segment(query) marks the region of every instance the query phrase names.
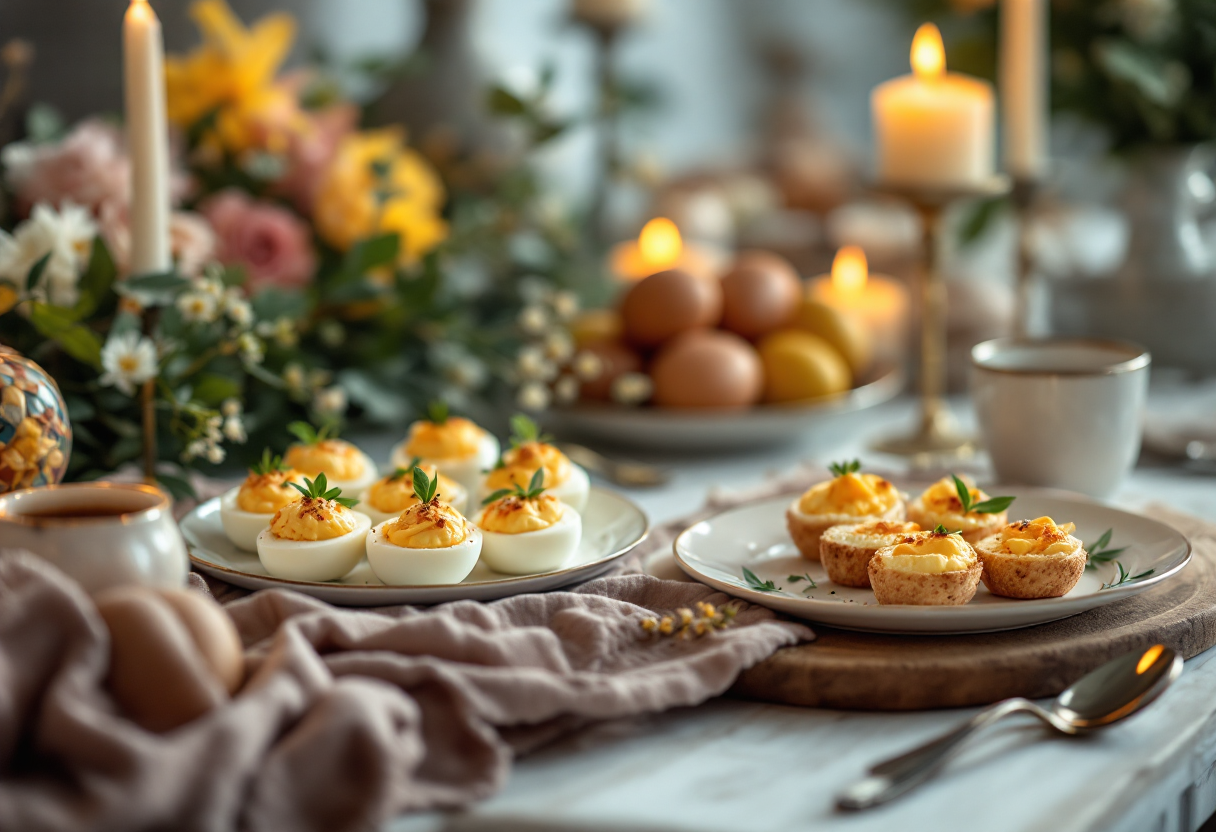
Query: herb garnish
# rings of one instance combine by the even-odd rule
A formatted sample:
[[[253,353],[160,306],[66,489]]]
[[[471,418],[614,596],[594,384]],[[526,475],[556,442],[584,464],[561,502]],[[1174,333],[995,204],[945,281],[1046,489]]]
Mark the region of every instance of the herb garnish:
[[[1156,569],[1150,569],[1144,572],[1133,575],[1128,572],[1119,561],[1114,561],[1118,571],[1116,579],[1102,585],[1100,589],[1107,589],[1116,587],[1148,577],[1154,573]]]
[[[429,504],[435,499],[439,480],[438,473],[433,480],[429,478],[425,472],[419,467],[414,467],[412,474],[412,483],[415,494],[423,505]]]
[[[1012,496],[993,497],[983,501],[973,504],[969,488],[965,482],[956,475],[952,475],[958,497],[962,505],[964,514],[970,513],[983,514],[995,514],[1006,510],[1016,498]]]
[[[281,456],[277,455],[272,456],[269,448],[265,448],[260,460],[250,467],[250,472],[255,475],[265,475],[274,472],[285,472],[291,470],[290,466],[285,464]]]
[[[435,424],[440,425],[445,424],[450,415],[450,409],[448,404],[441,400],[436,400],[428,403],[427,414],[427,420]]]
[[[341,497],[341,489],[337,487],[329,488],[326,476],[323,472],[318,474],[315,480],[304,478],[304,487],[294,482],[288,483],[297,489],[305,498],[332,500],[347,508],[352,508],[359,503],[357,499]]]
[[[1099,565],[1113,561],[1116,557],[1128,548],[1127,546],[1111,549],[1104,548],[1111,542],[1113,530],[1108,528],[1094,544],[1085,546],[1088,556],[1085,569],[1096,569]]]
[[[529,485],[525,488],[520,487],[517,483],[513,483],[512,487],[498,490],[490,494],[482,501],[482,505],[487,505],[504,497],[513,495],[525,500],[534,500],[545,491],[544,482],[545,469],[542,467],[537,469],[532,476]]]
[[[861,464],[859,460],[855,459],[854,460],[830,464],[829,469],[834,476],[838,477],[857,472],[861,469]]]
[[[802,591],[803,595],[812,590],[817,589],[817,582],[809,576],[809,574],[804,573],[800,575],[789,575],[787,579],[790,583],[797,583],[803,581],[807,582],[808,586],[804,587]]]
[[[743,576],[749,588],[761,592],[778,592],[782,590],[771,580],[762,581],[748,567],[742,567]]]
[[[513,448],[529,442],[547,443],[551,441],[553,437],[547,434],[542,434],[536,422],[524,414],[520,413],[511,417],[510,422],[512,430],[511,444]]]
[[[328,421],[318,430],[312,425],[303,421],[293,421],[287,425],[287,430],[299,439],[302,444],[309,445],[317,444],[329,438],[336,438],[338,434],[336,421]]]
[[[961,530],[952,532],[947,530],[945,526],[939,523],[934,529],[932,533],[939,535],[954,535],[958,536],[962,534]]]
[[[390,481],[396,481],[400,480],[421,464],[421,458],[417,457],[413,457],[407,467],[396,467],[391,475],[386,478]]]

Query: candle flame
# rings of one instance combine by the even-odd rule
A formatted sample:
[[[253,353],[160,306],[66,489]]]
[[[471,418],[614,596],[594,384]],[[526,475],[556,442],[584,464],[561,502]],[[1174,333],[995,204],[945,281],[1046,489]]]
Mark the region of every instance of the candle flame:
[[[917,77],[923,79],[930,79],[938,77],[945,72],[945,55],[943,41],[939,30],[933,23],[925,23],[920,26],[916,32],[911,46],[911,65]]]
[[[1136,669],[1136,674],[1141,675],[1151,668],[1164,651],[1163,645],[1158,644],[1151,647],[1143,654],[1138,663]]]
[[[662,270],[674,266],[681,257],[683,245],[680,233],[674,222],[664,217],[657,217],[647,222],[639,235],[638,246],[643,261],[657,270]]]
[[[868,266],[866,257],[863,250],[859,246],[853,245],[848,245],[839,249],[833,261],[831,272],[831,283],[835,290],[842,295],[856,297],[864,291],[868,278]]]

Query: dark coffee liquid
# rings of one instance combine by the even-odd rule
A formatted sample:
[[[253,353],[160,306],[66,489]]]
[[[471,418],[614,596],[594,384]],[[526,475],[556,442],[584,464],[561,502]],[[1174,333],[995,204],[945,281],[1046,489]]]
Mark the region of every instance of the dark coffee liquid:
[[[75,506],[26,511],[20,513],[20,516],[35,518],[49,518],[62,519],[85,518],[115,517],[141,510],[133,507],[111,506]]]

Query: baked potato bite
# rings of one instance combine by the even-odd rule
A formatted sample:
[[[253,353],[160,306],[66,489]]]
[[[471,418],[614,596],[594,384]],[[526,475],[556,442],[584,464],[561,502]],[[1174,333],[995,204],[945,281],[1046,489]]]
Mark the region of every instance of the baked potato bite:
[[[820,540],[823,533],[832,526],[883,520],[897,523],[905,518],[904,496],[888,481],[878,475],[859,473],[860,463],[855,461],[831,465],[833,479],[815,485],[792,502],[786,512],[787,528],[802,557],[817,562],[820,558]]]
[[[880,520],[833,526],[824,532],[820,540],[820,559],[831,581],[844,586],[867,588],[871,586],[868,570],[868,563],[878,549],[898,543],[911,534],[921,530],[916,523]]]
[[[973,599],[984,569],[971,545],[956,533],[948,533],[941,527],[932,532],[919,532],[907,536],[899,543],[879,549],[868,563],[868,575],[877,601],[884,605],[962,605]]]
[[[1013,501],[1013,497],[991,497],[973,484],[969,477],[949,476],[933,484],[907,506],[907,518],[925,529],[933,529],[940,525],[951,531],[959,532],[966,541],[973,544],[999,531],[1008,521],[1006,509]]]
[[[1001,531],[980,541],[975,548],[983,567],[982,579],[989,591],[996,595],[1019,599],[1037,599],[1063,596],[1073,589],[1083,574],[1088,555],[1081,541],[1071,534],[1075,528],[1072,523],[1057,525],[1049,516],[1007,524]]]

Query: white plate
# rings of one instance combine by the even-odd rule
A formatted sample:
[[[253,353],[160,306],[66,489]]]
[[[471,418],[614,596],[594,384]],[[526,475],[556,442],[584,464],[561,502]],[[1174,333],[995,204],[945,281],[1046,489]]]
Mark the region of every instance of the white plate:
[[[253,590],[276,588],[289,588],[331,603],[346,606],[381,606],[405,604],[433,604],[462,599],[489,600],[525,593],[545,591],[582,582],[601,574],[645,539],[650,528],[644,511],[626,497],[601,488],[592,488],[582,516],[583,530],[580,546],[569,564],[560,570],[525,576],[508,576],[493,572],[480,561],[463,583],[437,586],[392,586],[383,584],[373,574],[365,558],[348,575],[336,582],[310,582],[279,579],[268,575],[256,555],[236,548],[225,535],[220,522],[218,497],[201,504],[183,518],[179,525],[190,551],[190,560],[199,570],[233,584]]]
[[[742,410],[697,410],[642,407],[630,408],[607,404],[582,404],[566,409],[553,408],[541,416],[546,428],[564,437],[579,436],[629,447],[676,451],[711,449],[728,450],[777,445],[843,421],[849,414],[884,403],[899,394],[904,384],[904,375],[899,369],[888,369],[871,381],[837,396],[807,402],[781,405],[762,405]]]
[[[688,575],[732,595],[809,620],[851,630],[894,633],[979,633],[1026,627],[1061,619],[1141,592],[1176,575],[1190,560],[1190,544],[1178,531],[1158,521],[1096,503],[1084,497],[1040,489],[994,486],[986,489],[989,493],[1017,495],[1009,514],[1015,519],[1051,516],[1058,522],[1075,522],[1079,539],[1093,543],[1107,528],[1113,529],[1111,548],[1128,546],[1118,559],[1133,575],[1153,568],[1152,576],[1120,587],[1100,589],[1116,575],[1113,563],[1085,572],[1077,586],[1064,597],[1021,601],[991,595],[982,583],[973,601],[963,606],[878,605],[871,590],[839,586],[829,581],[821,564],[801,558],[788,535],[784,513],[795,494],[731,509],[688,528],[675,540],[675,560]],[[763,581],[773,580],[782,592],[762,592],[748,588],[741,571],[745,565]],[[787,576],[808,573],[819,586],[803,594],[804,582],[791,583]]]

